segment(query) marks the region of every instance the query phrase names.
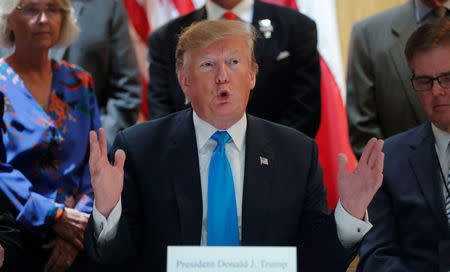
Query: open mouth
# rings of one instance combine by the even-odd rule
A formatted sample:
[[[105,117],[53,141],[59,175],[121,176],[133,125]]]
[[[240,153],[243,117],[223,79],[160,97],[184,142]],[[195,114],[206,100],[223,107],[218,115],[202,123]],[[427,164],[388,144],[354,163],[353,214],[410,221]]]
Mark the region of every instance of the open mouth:
[[[218,93],[218,97],[221,99],[225,99],[229,97],[230,95],[229,91],[225,90],[220,90]]]

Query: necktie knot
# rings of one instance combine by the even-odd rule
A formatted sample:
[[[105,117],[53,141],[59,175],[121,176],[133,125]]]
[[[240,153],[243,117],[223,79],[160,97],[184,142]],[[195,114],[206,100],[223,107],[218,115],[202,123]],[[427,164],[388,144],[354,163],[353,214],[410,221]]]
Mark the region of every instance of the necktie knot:
[[[231,138],[227,131],[217,131],[210,137],[217,142],[218,146],[224,146],[230,139]]]
[[[236,14],[230,11],[228,11],[223,14],[223,18],[227,20],[236,20],[237,16]]]

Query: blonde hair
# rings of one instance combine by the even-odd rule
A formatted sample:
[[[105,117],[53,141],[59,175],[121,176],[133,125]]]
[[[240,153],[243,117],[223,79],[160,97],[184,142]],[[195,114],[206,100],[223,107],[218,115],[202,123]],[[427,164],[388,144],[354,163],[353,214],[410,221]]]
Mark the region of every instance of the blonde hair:
[[[75,15],[70,0],[56,0],[58,4],[62,11],[62,21],[59,36],[57,41],[53,47],[63,47],[67,46],[73,42],[76,38],[79,32],[79,28],[77,25]],[[19,5],[21,0],[2,0],[0,4],[0,46],[7,48],[12,48],[15,44],[15,37],[13,32],[7,28],[7,21],[9,17],[15,10]]]
[[[254,43],[257,34],[253,27],[239,21],[219,20],[205,20],[194,23],[183,31],[179,37],[179,38],[176,50],[176,68],[177,72],[181,71],[184,67],[186,58],[185,59],[186,53],[193,49],[205,48],[217,41],[225,38],[229,36],[239,36],[248,43],[250,63],[252,69],[258,70],[258,66],[254,54]]]

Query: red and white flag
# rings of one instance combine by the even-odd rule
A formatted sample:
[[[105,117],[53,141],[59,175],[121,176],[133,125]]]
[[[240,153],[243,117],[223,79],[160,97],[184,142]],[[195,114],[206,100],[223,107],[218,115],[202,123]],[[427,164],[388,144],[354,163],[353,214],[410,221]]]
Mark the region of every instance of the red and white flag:
[[[142,83],[142,99],[140,115],[138,122],[148,120],[148,108],[146,96],[148,83],[150,79],[148,77],[148,62],[147,57],[148,51],[147,38],[151,31],[157,28],[172,19],[190,12],[194,10],[195,8],[193,0],[122,0],[125,6],[128,14],[130,25],[130,32],[137,57],[138,64],[141,75]]]
[[[327,189],[328,208],[334,209],[339,199],[337,183],[338,163],[337,157],[340,152],[346,154],[349,160],[349,170],[352,171],[355,167],[357,162],[350,145],[348,134],[348,127],[346,113],[344,103],[341,97],[345,97],[344,73],[343,73],[336,14],[336,9],[334,0],[265,0],[263,1],[282,5],[297,9],[311,18],[316,22],[318,33],[318,48],[320,55],[321,79],[321,121],[318,132],[316,136],[319,152],[319,162],[323,169],[324,175],[324,183]]]
[[[348,126],[345,105],[342,98],[345,94],[344,76],[340,51],[339,35],[335,4],[334,0],[297,0],[300,11],[313,19],[316,23],[318,31],[318,49],[320,54],[321,78],[321,122],[316,138],[319,150],[319,160],[324,172],[324,183],[327,189],[328,206],[331,210],[334,209],[339,199],[337,184],[338,162],[337,157],[339,153],[343,153],[347,156],[349,163],[349,172],[356,168],[357,160],[351,148],[348,133]]]
[[[143,0],[147,2],[148,15],[152,29],[155,29],[161,26],[170,20],[175,18],[186,14],[196,9],[195,0]]]

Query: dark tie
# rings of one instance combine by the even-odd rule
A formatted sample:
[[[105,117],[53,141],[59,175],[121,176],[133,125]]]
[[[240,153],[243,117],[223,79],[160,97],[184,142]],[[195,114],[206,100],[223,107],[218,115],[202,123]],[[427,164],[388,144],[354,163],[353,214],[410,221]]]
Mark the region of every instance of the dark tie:
[[[225,145],[230,139],[230,135],[225,131],[218,131],[210,137],[218,143],[212,155],[209,167],[208,186],[208,200],[207,229],[208,245],[213,246],[235,246],[239,245],[239,238],[236,206],[235,193],[233,179],[230,165],[225,152]]]
[[[446,194],[445,195],[446,210],[449,223],[450,223],[450,195],[448,194],[448,190],[445,190]],[[450,142],[449,145],[447,149],[447,157],[449,160],[448,170],[447,179],[447,185],[446,183],[447,189],[450,189]]]
[[[223,18],[227,20],[236,20],[237,16],[235,13],[228,11],[223,14]]]

